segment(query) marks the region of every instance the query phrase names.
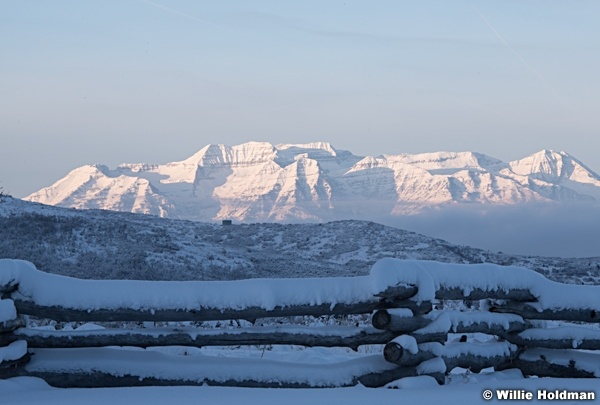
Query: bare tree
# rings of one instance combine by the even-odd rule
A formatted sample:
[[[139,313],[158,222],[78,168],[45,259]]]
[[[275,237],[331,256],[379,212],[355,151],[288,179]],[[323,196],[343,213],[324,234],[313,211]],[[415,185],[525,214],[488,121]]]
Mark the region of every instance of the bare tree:
[[[2,202],[8,197],[10,197],[10,195],[5,192],[3,187],[1,185],[0,188],[0,202]]]

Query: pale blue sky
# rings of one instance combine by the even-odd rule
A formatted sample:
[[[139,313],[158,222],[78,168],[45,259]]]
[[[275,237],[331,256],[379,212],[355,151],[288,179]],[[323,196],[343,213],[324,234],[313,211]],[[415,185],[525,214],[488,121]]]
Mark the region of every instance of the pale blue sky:
[[[20,198],[59,179],[74,168],[87,163],[103,163],[113,167],[122,162],[164,163],[186,158],[208,143],[236,144],[254,139],[276,143],[302,143],[321,139],[359,155],[473,150],[505,160],[517,159],[545,148],[568,151],[599,173],[600,169],[600,1],[507,0],[487,1],[320,1],[61,0],[0,1],[0,129],[3,156],[0,160],[0,187]]]

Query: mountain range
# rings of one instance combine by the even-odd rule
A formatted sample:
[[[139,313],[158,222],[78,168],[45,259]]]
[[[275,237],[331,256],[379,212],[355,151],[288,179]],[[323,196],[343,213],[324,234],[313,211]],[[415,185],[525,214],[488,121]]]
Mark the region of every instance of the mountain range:
[[[336,149],[327,142],[273,145],[265,142],[250,142],[234,146],[208,145],[185,160],[163,164],[121,164],[115,170],[99,164],[79,167],[52,185],[27,196],[25,200],[63,207],[83,209],[98,209],[149,214],[164,217],[202,221],[226,219],[249,222],[318,222],[345,219],[368,219],[416,214],[427,208],[463,204],[489,204],[512,205],[534,202],[563,201],[600,201],[600,177],[577,159],[565,152],[543,150],[519,160],[507,162],[476,152],[444,152],[371,156],[357,156],[348,151]]]

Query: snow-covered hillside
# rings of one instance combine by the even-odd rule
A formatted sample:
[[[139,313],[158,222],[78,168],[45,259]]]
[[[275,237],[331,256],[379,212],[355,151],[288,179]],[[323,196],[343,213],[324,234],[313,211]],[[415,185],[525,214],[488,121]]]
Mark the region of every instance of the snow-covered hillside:
[[[572,259],[514,256],[451,244],[442,240],[367,221],[339,221],[317,224],[235,224],[230,226],[99,210],[77,210],[60,208],[8,198],[0,204],[0,257],[28,260],[44,271],[82,278],[102,278],[162,280],[221,280],[263,277],[316,277],[365,275],[377,260],[386,257],[460,263],[493,263],[531,268],[554,280],[597,284],[600,279],[600,258]]]
[[[187,159],[162,165],[150,164],[122,164],[113,170],[103,165],[88,165],[76,169],[52,185],[26,197],[30,201],[65,207],[93,209],[98,208],[119,211],[141,213],[173,218],[209,221],[228,218],[239,221],[300,222],[313,222],[346,219],[369,219],[418,213],[425,208],[450,204],[518,204],[543,201],[600,201],[600,177],[568,153],[545,150],[520,160],[506,163],[494,158],[474,152],[442,152],[411,155],[406,154],[371,157],[354,156],[351,152],[336,149],[326,142],[272,145],[265,142],[250,142],[236,146],[208,145]]]

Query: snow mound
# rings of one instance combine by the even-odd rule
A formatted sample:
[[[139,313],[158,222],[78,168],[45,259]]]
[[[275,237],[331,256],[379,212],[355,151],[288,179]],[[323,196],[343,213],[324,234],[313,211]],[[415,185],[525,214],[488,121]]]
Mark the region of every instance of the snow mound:
[[[409,284],[418,286],[418,292],[414,299],[420,301],[430,301],[435,299],[435,293],[443,287],[447,289],[455,288],[463,291],[466,296],[473,290],[493,291],[528,290],[538,301],[533,305],[537,310],[580,309],[600,310],[600,288],[596,286],[562,284],[547,279],[539,273],[524,268],[491,264],[458,264],[427,261],[401,260],[390,258],[384,258],[375,263],[371,270],[371,274],[374,289],[384,289],[384,287],[402,284]]]
[[[21,358],[27,354],[27,342],[23,340],[19,340],[11,343],[5,347],[0,347],[0,363],[4,361],[12,361],[17,360]]]
[[[0,300],[0,323],[16,319],[17,317],[17,313],[14,304],[12,300],[6,300],[8,299],[4,300]]]
[[[418,352],[418,348],[417,343],[415,338],[409,335],[401,335],[392,340],[392,342],[397,344],[399,345],[404,349],[413,354],[415,354]]]

